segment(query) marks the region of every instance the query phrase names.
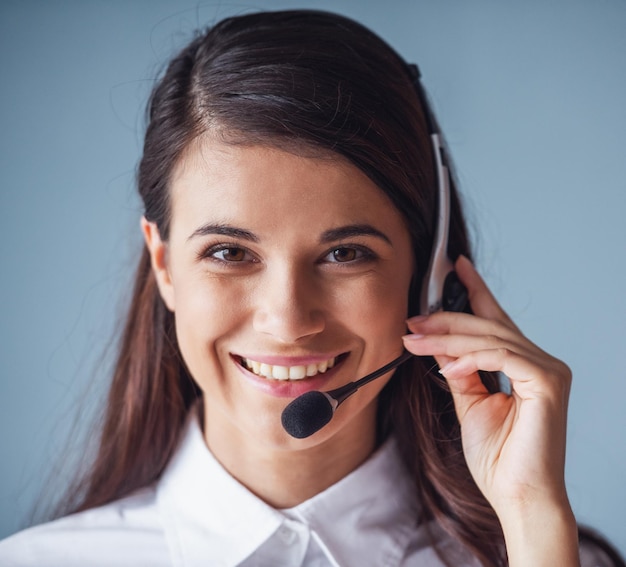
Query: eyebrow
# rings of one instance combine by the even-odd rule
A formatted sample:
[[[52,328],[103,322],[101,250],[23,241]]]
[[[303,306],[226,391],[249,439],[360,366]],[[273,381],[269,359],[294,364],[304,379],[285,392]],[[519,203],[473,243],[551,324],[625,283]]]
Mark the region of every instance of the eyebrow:
[[[188,241],[199,236],[204,236],[212,234],[222,235],[245,240],[252,242],[259,242],[259,238],[253,233],[247,230],[220,223],[208,223],[198,228],[189,236]]]
[[[391,240],[382,232],[368,224],[356,224],[352,225],[348,225],[328,230],[322,233],[319,241],[324,244],[339,240],[358,236],[374,236],[384,241],[390,245],[392,245]]]
[[[325,244],[357,236],[372,236],[380,239],[392,246],[391,240],[382,232],[368,224],[355,224],[335,228],[324,231],[320,238],[320,243]],[[207,223],[194,231],[188,238],[188,241],[196,237],[214,234],[238,238],[252,242],[258,243],[260,238],[248,230],[220,223]]]

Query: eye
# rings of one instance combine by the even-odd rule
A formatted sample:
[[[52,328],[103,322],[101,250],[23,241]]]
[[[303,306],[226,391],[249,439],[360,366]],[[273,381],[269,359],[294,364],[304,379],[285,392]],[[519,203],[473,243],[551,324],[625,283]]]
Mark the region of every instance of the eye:
[[[351,263],[369,260],[374,258],[374,254],[371,250],[358,246],[347,246],[343,247],[338,247],[333,249],[325,256],[323,260],[330,263]]]
[[[337,248],[330,253],[330,255],[334,261],[339,262],[347,262],[354,261],[358,257],[356,249],[350,248]]]
[[[229,262],[241,262],[245,260],[247,252],[244,249],[235,247],[231,247],[227,248],[223,248],[214,252],[210,255],[218,259]]]
[[[211,246],[200,254],[201,259],[209,259],[224,264],[231,264],[251,262],[252,263],[257,261],[256,257],[246,249],[237,245],[225,244],[219,244]]]

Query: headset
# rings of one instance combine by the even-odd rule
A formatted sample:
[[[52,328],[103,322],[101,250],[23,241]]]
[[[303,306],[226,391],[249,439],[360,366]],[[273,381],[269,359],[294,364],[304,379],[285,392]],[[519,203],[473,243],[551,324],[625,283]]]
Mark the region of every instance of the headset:
[[[408,69],[423,110],[431,142],[435,165],[438,198],[436,230],[428,268],[422,284],[420,307],[421,314],[429,314],[439,310],[452,311],[462,311],[466,308],[468,300],[467,291],[458,278],[447,252],[450,220],[451,181],[445,147],[441,135],[420,80],[420,73],[416,64],[409,64]]]
[[[464,311],[468,309],[468,294],[464,285],[460,282],[447,251],[450,221],[451,179],[443,140],[420,80],[421,76],[416,64],[408,64],[407,68],[422,107],[430,137],[435,164],[437,187],[437,216],[434,240],[428,267],[423,281],[420,302],[420,313],[426,315],[440,310],[451,311]],[[282,427],[294,438],[306,438],[318,431],[331,420],[338,406],[361,387],[395,368],[414,355],[405,350],[403,354],[386,365],[360,379],[328,392],[310,391],[296,398],[287,405],[281,416]]]

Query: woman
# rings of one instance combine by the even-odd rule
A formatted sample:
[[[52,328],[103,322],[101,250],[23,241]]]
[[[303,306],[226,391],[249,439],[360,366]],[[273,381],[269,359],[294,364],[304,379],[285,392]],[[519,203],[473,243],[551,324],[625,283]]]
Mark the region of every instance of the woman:
[[[67,498],[68,516],[14,536],[0,545],[0,562],[24,565],[576,565],[580,561],[577,530],[563,480],[566,413],[570,370],[527,340],[500,308],[469,261],[470,249],[457,193],[450,187],[449,254],[475,313],[420,314],[419,303],[438,225],[438,178],[429,130],[430,120],[414,70],[372,32],[343,17],[317,12],[296,11],[258,14],[225,20],[191,42],[171,63],[153,93],[138,183],[145,210],[141,225],[146,240],[111,388],[99,448],[91,470]],[[332,390],[380,368],[405,349],[416,355],[350,396],[324,428],[301,440],[284,431],[279,417],[290,400],[311,390]],[[511,378],[512,396],[498,391],[497,371]]]

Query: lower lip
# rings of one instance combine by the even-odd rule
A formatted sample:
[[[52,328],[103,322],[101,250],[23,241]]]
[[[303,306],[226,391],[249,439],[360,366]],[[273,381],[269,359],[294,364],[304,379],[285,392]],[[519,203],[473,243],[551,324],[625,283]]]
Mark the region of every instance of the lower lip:
[[[282,398],[295,398],[309,391],[318,390],[323,389],[328,382],[332,379],[347,357],[335,364],[333,368],[317,375],[299,380],[283,380],[271,379],[259,376],[250,371],[244,367],[232,356],[235,365],[246,379],[250,381],[253,386],[270,395]]]

